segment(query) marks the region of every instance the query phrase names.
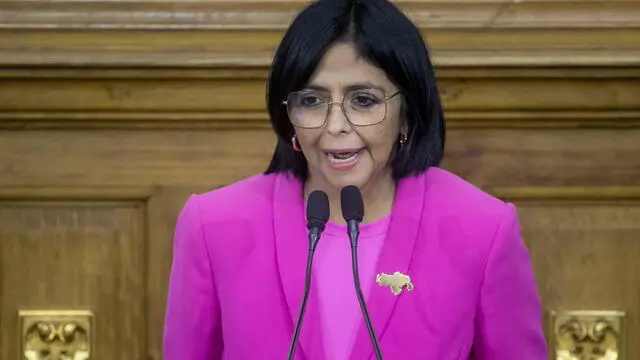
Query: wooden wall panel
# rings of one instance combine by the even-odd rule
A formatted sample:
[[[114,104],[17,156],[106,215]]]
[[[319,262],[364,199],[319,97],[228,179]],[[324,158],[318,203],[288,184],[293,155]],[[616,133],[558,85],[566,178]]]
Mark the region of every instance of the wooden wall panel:
[[[0,153],[4,154],[0,169],[5,176],[0,177],[0,186],[9,187],[32,186],[143,186],[154,184],[181,186],[204,184],[225,184],[263,171],[271,158],[275,137],[270,130],[155,130],[151,129],[125,130],[41,130],[23,131],[0,131]],[[460,128],[449,131],[444,166],[481,187],[640,186],[640,160],[637,156],[640,136],[640,129],[636,128],[621,131],[613,129],[533,129],[521,128],[499,129]]]
[[[188,186],[202,184],[226,184],[261,171],[266,168],[274,143],[275,136],[270,132],[263,130],[196,131],[192,130],[171,131],[139,130],[135,131],[121,130],[66,130],[49,131],[40,130],[26,132],[0,131],[0,151],[5,152],[3,167],[6,175],[0,182],[3,186],[72,186],[78,184],[93,186],[159,185],[170,186]]]
[[[146,68],[136,71],[116,69],[61,70],[57,69],[0,69],[0,127],[85,127],[103,124],[133,127],[144,126],[177,126],[181,124],[220,127],[268,127],[265,108],[266,69],[250,69],[245,72],[226,68],[171,70],[153,70]],[[640,94],[640,70],[636,68],[593,68],[589,69],[564,67],[548,69],[540,68],[477,68],[441,68],[437,72],[443,100],[450,126],[500,126],[521,125],[532,122],[537,126],[637,126],[640,113],[637,94]]]
[[[32,2],[11,0],[3,2],[0,17],[0,29],[7,29],[0,41],[4,63],[10,64],[119,66],[124,65],[195,67],[228,65],[237,66],[266,66],[283,31],[295,14],[309,0],[202,0],[198,1],[124,0]],[[433,0],[399,0],[395,2],[413,18],[432,44],[436,61],[445,66],[509,66],[513,65],[543,67],[554,65],[636,65],[640,56],[640,48],[634,39],[640,11],[635,0],[522,0],[451,1]],[[50,41],[43,43],[37,37],[45,32]],[[160,37],[158,30],[167,30]]]
[[[626,359],[637,359],[640,352],[640,345],[636,340],[640,330],[640,294],[638,290],[640,282],[640,242],[637,237],[640,231],[640,189],[634,192],[627,192],[629,199],[613,201],[609,194],[598,193],[598,189],[592,189],[590,195],[581,194],[592,199],[586,202],[581,196],[560,200],[546,200],[544,194],[528,199],[514,199],[518,204],[523,226],[523,234],[530,250],[545,309],[553,309],[557,311],[576,309],[620,309],[626,312],[625,334],[622,340],[625,345]]]
[[[0,356],[17,359],[18,310],[24,308],[88,308],[95,311],[96,355],[104,359],[162,359],[161,340],[167,277],[171,259],[171,239],[176,217],[189,193],[206,191],[264,170],[275,145],[265,111],[265,82],[273,50],[293,15],[308,0],[214,0],[168,1],[160,0],[36,1],[0,1],[0,290]],[[634,341],[640,331],[640,309],[638,268],[640,223],[640,73],[640,2],[633,0],[446,0],[397,0],[399,4],[417,23],[430,44],[446,112],[448,132],[444,167],[519,206],[525,239],[532,255],[546,312],[561,314],[575,310],[611,310],[625,312],[626,323],[620,359],[640,359],[640,349]],[[547,333],[554,351],[556,334],[552,326]],[[25,269],[24,264],[34,255],[40,261]],[[88,274],[74,273],[75,267],[86,267]],[[98,280],[107,286],[96,290]]]
[[[629,186],[640,185],[640,160],[636,155],[639,149],[640,129],[636,128],[622,130],[597,128],[556,129],[552,128],[475,129],[454,129],[449,132],[444,166],[453,170],[480,187],[527,187]]]
[[[146,328],[145,294],[139,291],[145,284],[145,264],[144,209],[141,203],[127,202],[83,203],[64,201],[15,201],[0,201],[0,272],[2,276],[0,304],[0,315],[3,320],[0,335],[0,354],[3,359],[18,359],[18,351],[21,341],[17,326],[10,326],[19,322],[17,310],[67,309],[92,311],[96,319],[94,358],[142,359],[145,355]]]

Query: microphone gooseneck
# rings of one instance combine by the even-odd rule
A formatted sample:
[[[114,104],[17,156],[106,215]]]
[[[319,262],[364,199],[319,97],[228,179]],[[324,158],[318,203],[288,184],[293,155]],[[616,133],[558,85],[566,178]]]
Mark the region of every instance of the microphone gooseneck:
[[[382,355],[380,351],[379,346],[362,292],[360,282],[358,261],[357,248],[359,233],[359,225],[364,216],[364,206],[362,196],[358,188],[351,185],[343,188],[341,192],[341,205],[343,217],[347,223],[348,234],[351,245],[352,267],[354,283],[357,297],[365,322],[377,360],[382,360]]]
[[[321,234],[329,218],[330,212],[328,197],[323,191],[314,191],[309,196],[307,203],[307,208],[306,213],[308,234],[309,248],[307,259],[304,292],[302,302],[299,311],[290,345],[287,359],[292,360],[294,356],[298,341],[305,313],[311,286],[312,268],[313,256]]]

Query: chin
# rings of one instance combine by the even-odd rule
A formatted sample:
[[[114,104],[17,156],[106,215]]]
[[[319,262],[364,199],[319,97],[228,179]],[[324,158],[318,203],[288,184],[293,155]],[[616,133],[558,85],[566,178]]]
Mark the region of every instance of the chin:
[[[325,162],[317,165],[315,173],[324,179],[325,184],[339,191],[344,187],[350,185],[355,186],[361,189],[367,185],[371,181],[374,174],[374,167],[370,159],[364,157],[360,162],[350,169],[335,169]]]
[[[360,170],[356,172],[352,172],[341,174],[326,174],[326,177],[330,185],[337,189],[341,189],[346,186],[352,185],[357,187],[361,189],[368,183],[370,178],[370,174],[366,174]]]

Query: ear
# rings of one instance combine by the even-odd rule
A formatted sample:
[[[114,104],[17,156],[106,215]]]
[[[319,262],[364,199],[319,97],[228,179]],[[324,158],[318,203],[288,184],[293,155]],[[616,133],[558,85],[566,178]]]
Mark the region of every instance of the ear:
[[[403,116],[402,122],[400,128],[400,133],[403,134],[407,134],[408,136],[409,128],[408,123],[406,119]]]

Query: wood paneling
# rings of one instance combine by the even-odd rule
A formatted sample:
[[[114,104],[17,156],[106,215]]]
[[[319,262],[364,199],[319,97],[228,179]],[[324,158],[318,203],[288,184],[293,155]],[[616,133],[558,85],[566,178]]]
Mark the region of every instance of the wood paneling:
[[[141,127],[268,128],[264,95],[267,69],[241,71],[227,68],[173,70],[165,69],[152,70],[147,68],[137,71],[117,69],[34,69],[6,68],[0,71],[0,128],[51,127],[83,128],[90,127]],[[577,127],[639,127],[640,107],[637,94],[640,94],[640,68],[577,68],[565,67],[548,69],[530,68],[444,68],[437,71],[449,127]]]
[[[18,310],[67,310],[90,310],[96,317],[95,357],[103,359],[162,359],[161,345],[167,276],[171,262],[172,238],[176,217],[190,193],[211,190],[214,186],[193,185],[184,187],[167,186],[157,187],[127,186],[120,184],[115,186],[0,186],[0,325],[0,354],[3,359],[22,359],[18,353]]]
[[[114,79],[94,77],[90,78],[68,79],[36,78],[33,73],[26,77],[14,79],[3,79],[0,89],[1,109],[7,111],[109,111],[174,112],[203,112],[246,111],[261,112],[265,110],[265,79],[227,79],[213,71],[208,78],[189,78],[182,74],[181,78],[159,79]],[[567,78],[539,75],[534,78],[496,76],[487,72],[483,78],[467,76],[452,77],[442,73],[440,84],[444,105],[450,111],[497,110],[571,110],[580,109],[589,111],[604,110],[637,110],[637,95],[640,91],[640,85],[637,80],[640,74],[634,71],[619,73],[620,78],[609,77],[605,78],[596,75]],[[64,101],[75,98],[74,102]],[[494,99],[503,99],[499,103]]]
[[[145,293],[138,290],[145,287],[145,267],[144,207],[138,202],[100,202],[80,203],[68,201],[0,201],[0,262],[2,281],[0,314],[3,320],[2,324],[0,353],[3,359],[19,359],[18,348],[21,342],[16,326],[18,310],[39,309],[87,309],[94,312],[98,323],[95,332],[95,358],[142,359],[145,355]]]
[[[164,1],[160,0],[36,1],[0,1],[0,290],[0,357],[18,359],[17,310],[51,308],[89,309],[95,313],[96,357],[103,359],[161,359],[161,340],[167,279],[171,258],[171,239],[176,217],[189,193],[205,191],[263,171],[275,146],[265,110],[265,82],[272,53],[289,21],[306,0]],[[640,334],[640,281],[636,259],[640,258],[640,158],[640,2],[632,0],[482,0],[406,0],[396,1],[415,20],[430,44],[446,111],[448,134],[444,167],[518,206],[526,242],[531,251],[545,310],[617,310],[627,313],[627,359],[640,359],[640,347],[632,341]]]
[[[634,154],[638,153],[640,142],[640,129],[536,129],[467,129],[453,130],[449,133],[444,165],[477,185],[485,187],[494,187],[505,186],[509,187],[606,186],[631,186],[640,184],[640,161]]]
[[[283,31],[296,13],[309,0],[226,0],[175,1],[145,0],[27,2],[18,0],[3,1],[0,17],[1,28],[7,29],[0,38],[0,49],[4,49],[2,61],[8,64],[121,66],[126,65],[196,67],[232,64],[243,66],[266,66]],[[576,65],[635,65],[640,57],[640,45],[634,40],[640,11],[635,0],[528,0],[522,1],[500,0],[473,1],[401,0],[396,2],[412,17],[424,32],[433,48],[436,62],[443,65],[523,66]],[[49,41],[43,43],[38,38],[45,33]]]
[[[72,186],[76,184],[96,186],[142,186],[153,185],[188,186],[194,184],[225,184],[264,170],[270,159],[275,137],[270,130],[167,130],[60,130],[0,131],[0,152],[3,160],[0,164],[0,186],[9,187],[32,186]],[[482,187],[573,186],[636,186],[640,177],[640,160],[637,156],[640,136],[640,129],[525,129],[454,129],[449,132],[444,166]]]
[[[576,199],[569,203],[554,201],[519,202],[520,215],[523,221],[523,233],[531,253],[540,291],[544,294],[543,304],[546,309],[562,310],[589,309],[624,310],[627,318],[624,337],[628,359],[638,359],[640,344],[636,340],[640,330],[640,294],[638,290],[640,282],[640,242],[638,238],[640,231],[640,191],[637,191],[635,200],[611,201],[606,196],[600,200],[587,201]]]
[[[1,168],[6,176],[1,177],[0,184],[7,186],[39,186],[48,185],[71,186],[81,184],[95,186],[158,185],[185,186],[204,184],[226,184],[263,170],[268,162],[275,138],[273,134],[264,130],[248,131],[151,131],[104,130],[100,131],[42,131],[0,131],[0,149],[4,154]]]

